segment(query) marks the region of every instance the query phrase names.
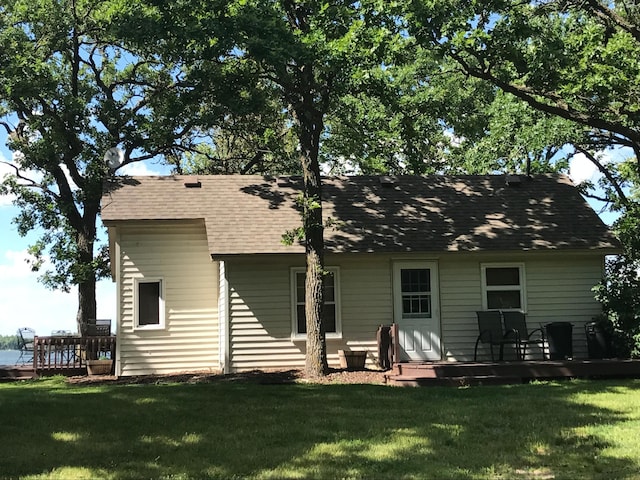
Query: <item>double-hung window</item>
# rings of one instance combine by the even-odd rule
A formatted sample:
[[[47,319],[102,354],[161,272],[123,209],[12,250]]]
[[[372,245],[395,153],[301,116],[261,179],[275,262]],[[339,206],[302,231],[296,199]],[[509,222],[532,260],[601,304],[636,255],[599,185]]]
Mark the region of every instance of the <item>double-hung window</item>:
[[[339,271],[338,267],[330,267],[325,269],[327,273],[324,278],[324,327],[325,333],[327,338],[339,337],[341,333]],[[293,327],[293,338],[306,338],[305,288],[306,272],[305,268],[292,268],[291,273],[292,297]]]
[[[163,282],[161,279],[153,279],[141,278],[135,280],[135,327],[141,329],[157,329],[164,328],[165,318]]]
[[[481,264],[482,282],[483,304],[484,310],[515,310],[526,311],[525,299],[524,264]]]

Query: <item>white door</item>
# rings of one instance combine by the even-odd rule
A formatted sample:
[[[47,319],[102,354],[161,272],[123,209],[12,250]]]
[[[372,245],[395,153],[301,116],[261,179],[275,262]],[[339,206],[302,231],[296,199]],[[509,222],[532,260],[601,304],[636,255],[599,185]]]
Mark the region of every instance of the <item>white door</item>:
[[[398,325],[400,353],[401,360],[441,360],[439,304],[437,262],[396,262],[393,269],[394,313],[394,320]]]

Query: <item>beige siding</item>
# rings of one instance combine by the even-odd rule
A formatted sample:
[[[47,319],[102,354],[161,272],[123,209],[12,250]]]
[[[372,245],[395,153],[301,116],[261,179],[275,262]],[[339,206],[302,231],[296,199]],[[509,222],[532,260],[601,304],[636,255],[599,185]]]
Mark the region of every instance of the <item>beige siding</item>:
[[[226,262],[226,272],[229,285],[229,308],[230,326],[229,330],[230,362],[230,370],[246,370],[256,368],[300,367],[304,365],[304,357],[299,345],[291,341],[291,329],[289,271],[288,265],[281,261],[264,259],[251,262],[242,261]]]
[[[376,360],[376,330],[379,325],[391,323],[393,312],[391,269],[394,260],[403,261],[414,259],[437,261],[439,270],[441,313],[441,336],[445,358],[458,361],[472,360],[477,331],[475,311],[482,309],[482,297],[480,264],[495,262],[516,262],[525,264],[528,323],[532,328],[553,321],[568,321],[574,324],[574,357],[587,356],[583,325],[601,310],[590,289],[601,279],[602,259],[595,255],[523,254],[517,255],[486,256],[473,254],[452,254],[437,256],[416,256],[350,255],[328,256],[326,266],[336,266],[340,268],[342,339],[327,339],[329,366],[338,366],[338,349],[368,350],[368,366],[373,366]],[[244,370],[256,368],[300,368],[304,366],[304,340],[292,340],[290,268],[301,266],[302,257],[261,258],[252,262],[238,259],[226,263],[230,292],[230,334],[231,370]]]
[[[291,268],[303,266],[304,258],[300,255],[228,257],[220,268],[210,260],[203,223],[174,222],[153,226],[135,225],[118,227],[119,275],[120,283],[119,356],[118,372],[128,375],[225,368],[231,371],[276,368],[303,368],[305,359],[305,340],[292,338]],[[372,367],[377,359],[376,330],[379,325],[391,323],[393,318],[392,267],[394,261],[426,260],[437,262],[439,274],[441,337],[444,355],[447,360],[472,360],[477,330],[475,311],[482,308],[481,263],[516,262],[525,264],[528,323],[533,327],[553,321],[568,321],[574,324],[574,357],[587,356],[583,325],[600,311],[591,291],[602,275],[602,259],[596,255],[580,255],[528,253],[503,255],[459,254],[435,255],[328,255],[325,265],[339,268],[340,276],[341,338],[327,338],[327,351],[330,366],[338,367],[338,349],[368,350],[367,364]],[[161,331],[134,329],[134,278],[163,278],[165,289],[166,325]]]
[[[444,358],[454,360],[467,360],[472,359],[475,340],[478,334],[475,311],[481,309],[482,302],[480,264],[480,260],[476,258],[453,257],[449,256],[439,261],[440,294],[441,338]]]
[[[218,370],[220,366],[218,307],[218,264],[212,261],[208,252],[206,235],[203,222],[168,223],[151,226],[137,225],[118,227],[118,240],[120,256],[120,316],[118,328],[119,358],[119,374],[124,375],[133,375],[201,370]],[[164,286],[165,302],[165,328],[158,330],[148,330],[136,329],[134,323],[134,278],[161,278]]]
[[[584,330],[584,324],[590,321],[601,312],[601,305],[595,301],[592,289],[601,279],[603,274],[603,265],[601,259],[584,257],[574,259],[566,258],[548,259],[534,263],[527,271],[527,291],[530,299],[528,304],[529,322],[535,326],[543,325],[550,322],[559,321],[571,322],[573,326],[573,353],[575,358],[583,358],[587,356],[586,336]]]
[[[527,320],[530,330],[555,321],[565,321],[573,324],[573,352],[575,358],[583,358],[587,356],[584,324],[600,312],[601,308],[593,296],[592,287],[598,283],[602,275],[602,259],[596,256],[556,254],[535,254],[504,257],[445,257],[440,263],[442,334],[445,356],[451,360],[472,360],[477,331],[475,311],[482,308],[482,297],[480,263],[510,262],[524,263],[527,301]]]
[[[292,339],[292,321],[290,271],[292,267],[301,267],[302,256],[291,257],[284,261],[277,259],[264,259],[254,262],[238,261],[226,263],[230,289],[230,345],[232,370],[245,370],[255,368],[303,368],[305,360],[305,340]],[[370,366],[376,361],[376,342],[375,337],[377,325],[391,323],[392,310],[389,262],[378,257],[372,256],[357,256],[327,257],[326,266],[338,266],[340,270],[342,338],[327,338],[327,352],[329,365],[336,368],[339,364],[338,349],[366,350],[370,352],[367,361]]]

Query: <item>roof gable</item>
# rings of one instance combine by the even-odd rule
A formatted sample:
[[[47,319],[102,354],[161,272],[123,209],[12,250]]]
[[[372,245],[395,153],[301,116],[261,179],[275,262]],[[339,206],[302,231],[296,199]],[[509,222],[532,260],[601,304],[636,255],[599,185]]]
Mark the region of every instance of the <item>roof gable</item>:
[[[328,252],[410,252],[577,249],[619,250],[619,243],[566,177],[540,175],[507,185],[504,176],[409,176],[387,177],[370,176],[332,177],[323,179],[323,216],[337,222],[337,228],[325,228],[325,245]],[[102,219],[108,225],[123,221],[191,219],[201,218],[205,221],[210,251],[213,255],[261,253],[295,253],[304,251],[301,245],[285,246],[281,241],[283,233],[300,225],[300,216],[295,200],[302,190],[301,178],[229,175],[188,177],[180,176],[154,177],[118,177],[107,187],[102,204]]]

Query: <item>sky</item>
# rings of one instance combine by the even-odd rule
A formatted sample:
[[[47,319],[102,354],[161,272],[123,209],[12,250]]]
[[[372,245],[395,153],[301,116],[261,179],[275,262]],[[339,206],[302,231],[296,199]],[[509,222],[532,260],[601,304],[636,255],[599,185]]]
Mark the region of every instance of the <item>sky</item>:
[[[0,195],[0,335],[14,335],[19,327],[30,327],[35,329],[37,335],[50,335],[53,330],[63,330],[76,331],[77,293],[75,289],[68,293],[48,290],[38,280],[39,273],[31,271],[26,261],[28,246],[36,240],[39,235],[33,234],[26,237],[20,237],[12,220],[19,211],[12,206],[10,197]],[[115,285],[109,278],[97,283],[97,318],[111,318],[116,325],[116,298]],[[572,160],[570,174],[574,183],[596,178],[598,173],[594,166],[583,156],[578,155]],[[164,174],[157,164],[145,162],[129,165],[119,173],[133,175],[151,175]],[[0,137],[0,162],[6,162],[11,160],[12,156],[5,146],[5,139]],[[7,165],[0,163],[0,178],[12,170]],[[605,216],[603,220],[607,223],[613,222],[611,216]],[[595,206],[596,210],[601,207]]]

